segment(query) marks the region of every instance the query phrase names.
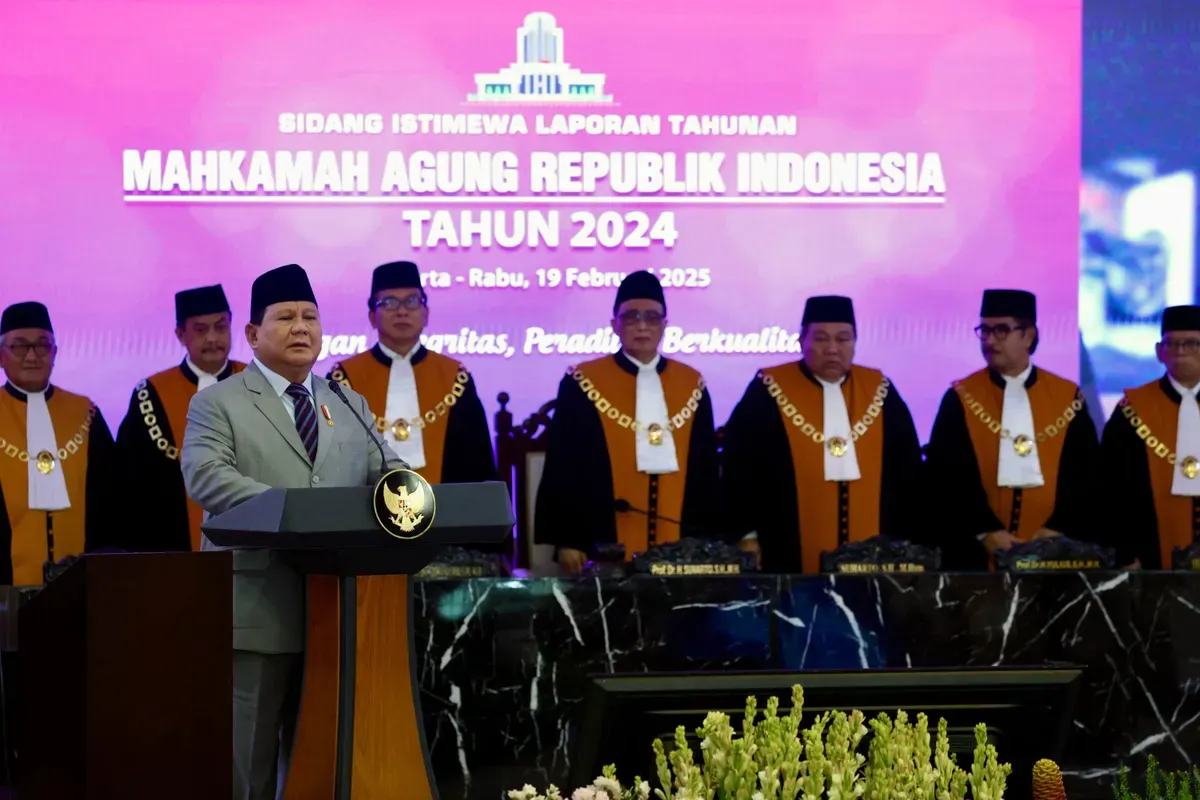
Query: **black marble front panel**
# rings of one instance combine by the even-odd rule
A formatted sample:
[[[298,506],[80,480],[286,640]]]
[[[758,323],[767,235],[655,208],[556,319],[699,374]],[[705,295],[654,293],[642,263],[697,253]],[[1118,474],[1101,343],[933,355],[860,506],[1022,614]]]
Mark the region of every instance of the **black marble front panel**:
[[[416,585],[416,631],[423,712],[438,784],[444,799],[494,798],[525,783],[565,785],[586,675],[591,673],[1019,665],[1084,664],[1087,668],[1063,765],[1072,799],[1111,796],[1110,777],[1118,761],[1140,762],[1151,753],[1171,768],[1193,763],[1200,750],[1200,577],[1184,573],[945,574],[818,577],[793,576],[423,581]]]

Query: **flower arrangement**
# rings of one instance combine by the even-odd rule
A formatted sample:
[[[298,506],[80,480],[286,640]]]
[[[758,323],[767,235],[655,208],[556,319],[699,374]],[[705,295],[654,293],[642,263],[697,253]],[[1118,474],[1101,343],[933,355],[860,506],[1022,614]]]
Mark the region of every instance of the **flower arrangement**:
[[[1189,769],[1175,772],[1165,772],[1161,770],[1154,756],[1148,756],[1145,777],[1145,795],[1134,793],[1129,786],[1129,770],[1123,767],[1118,774],[1113,790],[1115,800],[1200,800],[1200,768],[1193,766]]]
[[[778,697],[770,698],[760,718],[755,697],[748,698],[739,736],[727,714],[711,711],[695,734],[701,739],[699,763],[687,740],[686,728],[677,728],[670,754],[658,739],[653,744],[659,788],[653,790],[657,800],[957,800],[965,800],[969,792],[973,800],[1001,800],[1012,766],[999,763],[995,747],[987,743],[986,725],[976,725],[976,747],[970,772],[959,767],[950,753],[946,720],[940,720],[932,745],[927,715],[919,714],[914,724],[904,711],[898,711],[894,721],[883,713],[867,724],[861,711],[822,713],[807,728],[801,729],[804,697],[802,686],[793,686],[791,711],[781,717]],[[568,797],[551,785],[543,796],[531,785],[508,793],[509,800],[650,800],[650,785],[636,777],[631,787],[622,787],[611,764],[591,786],[578,789]],[[865,756],[857,749],[869,731],[872,737]]]

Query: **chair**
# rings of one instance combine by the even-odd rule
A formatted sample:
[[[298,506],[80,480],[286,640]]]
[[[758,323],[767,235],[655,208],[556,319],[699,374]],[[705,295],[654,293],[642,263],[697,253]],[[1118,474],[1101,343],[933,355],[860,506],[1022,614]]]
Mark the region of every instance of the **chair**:
[[[506,408],[511,396],[502,391],[497,398],[500,408],[495,416],[496,448],[498,467],[501,476],[508,486],[516,508],[517,549],[516,567],[541,572],[556,572],[551,545],[534,545],[534,515],[538,488],[542,476],[546,455],[546,433],[553,415],[555,400],[545,403],[519,426],[514,426],[512,413]]]

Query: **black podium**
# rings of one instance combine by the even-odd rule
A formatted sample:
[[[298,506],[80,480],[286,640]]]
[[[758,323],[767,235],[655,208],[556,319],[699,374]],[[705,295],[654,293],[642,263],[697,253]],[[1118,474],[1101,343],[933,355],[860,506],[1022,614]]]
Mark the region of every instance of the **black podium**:
[[[270,547],[308,577],[305,669],[299,721],[285,793],[287,800],[369,800],[401,797],[412,800],[438,797],[422,726],[412,640],[411,576],[429,563],[443,546],[499,543],[511,534],[515,522],[507,486],[500,481],[475,484],[445,484],[432,487],[437,506],[431,529],[417,539],[399,539],[384,530],[375,517],[372,487],[273,489],[203,524],[202,531],[216,545],[243,548]]]

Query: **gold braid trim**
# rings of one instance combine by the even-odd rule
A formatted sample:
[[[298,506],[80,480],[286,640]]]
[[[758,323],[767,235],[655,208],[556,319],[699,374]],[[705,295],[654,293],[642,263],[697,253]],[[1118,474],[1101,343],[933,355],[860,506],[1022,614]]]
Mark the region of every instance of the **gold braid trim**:
[[[1001,427],[1001,421],[985,410],[983,405],[969,392],[961,386],[961,382],[951,384],[958,393],[965,407],[984,425],[1003,440],[1012,438],[1011,432]],[[1038,443],[1043,443],[1065,431],[1069,424],[1083,408],[1084,403],[1078,391],[1075,399],[1055,421],[1036,433],[1035,438]]]
[[[149,436],[157,449],[165,455],[169,460],[178,461],[180,456],[179,448],[166,437],[155,413],[153,402],[150,398],[149,379],[142,379],[135,388],[136,397],[139,403],[138,410],[141,414]]]
[[[613,420],[621,427],[636,432],[641,430],[643,425],[631,416],[622,412],[603,396],[592,380],[586,377],[582,371],[570,367],[567,372],[579,385],[579,387],[593,404],[601,415]],[[702,399],[705,386],[704,378],[701,376],[695,389],[683,407],[667,421],[666,429],[676,431],[682,430],[694,415]]]
[[[60,462],[65,462],[69,456],[75,454],[84,443],[94,418],[98,411],[97,407],[92,403],[85,418],[74,435],[58,450],[58,457]],[[15,458],[22,462],[28,462],[31,457],[30,453],[9,442],[4,438],[0,436],[0,452],[11,458]]]
[[[824,430],[817,430],[815,425],[805,419],[783,391],[773,376],[760,371],[757,376],[780,408],[785,418],[794,426],[800,428],[803,435],[820,445],[825,442]],[[890,380],[884,376],[865,413],[852,427],[850,439],[853,443],[866,434],[881,414],[884,403],[890,391]]]
[[[412,428],[423,429],[437,422],[439,418],[446,416],[465,392],[465,388],[470,379],[469,373],[461,364],[454,383],[441,400],[431,409],[410,420],[398,419],[390,422],[384,417],[372,414],[378,433],[382,434],[390,427],[394,427],[403,422]],[[345,371],[340,363],[335,363],[329,377],[347,388],[353,388]]]
[[[1168,446],[1152,433],[1151,429],[1141,419],[1134,408],[1129,402],[1127,397],[1123,397],[1119,404],[1120,411],[1134,429],[1137,436],[1143,440],[1148,450],[1158,457],[1163,459],[1172,465],[1176,464],[1177,454],[1171,451]]]

